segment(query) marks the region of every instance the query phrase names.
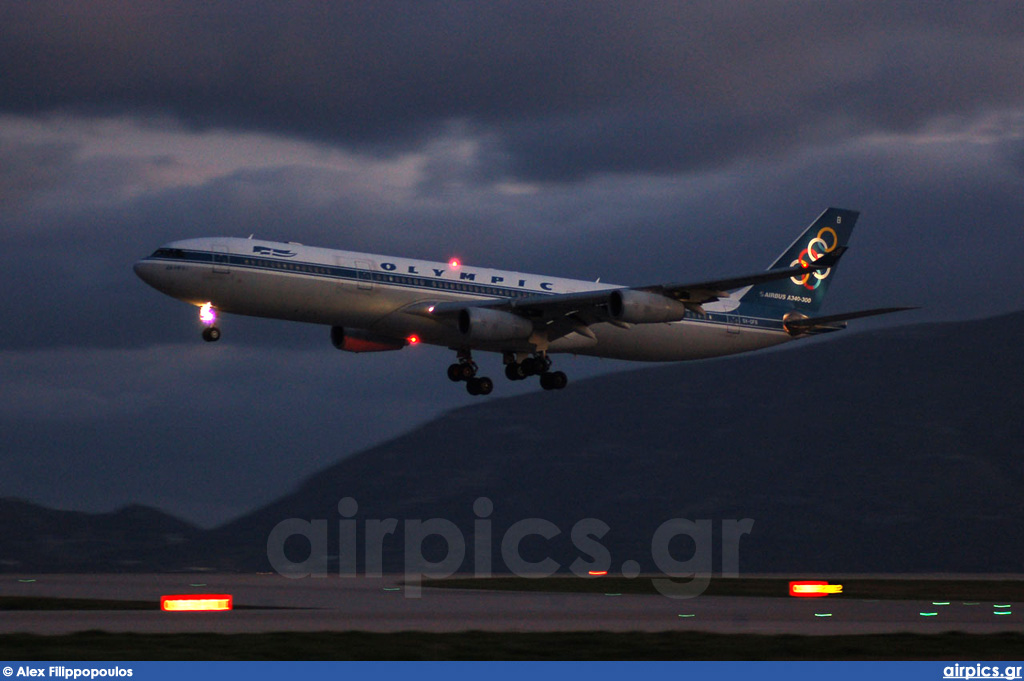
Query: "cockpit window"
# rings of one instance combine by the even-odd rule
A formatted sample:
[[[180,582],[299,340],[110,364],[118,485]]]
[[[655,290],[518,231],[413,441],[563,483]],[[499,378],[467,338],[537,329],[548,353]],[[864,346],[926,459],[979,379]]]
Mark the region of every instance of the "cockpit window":
[[[184,251],[180,249],[164,248],[160,248],[155,251],[152,257],[157,258],[170,258],[181,259],[185,257]]]

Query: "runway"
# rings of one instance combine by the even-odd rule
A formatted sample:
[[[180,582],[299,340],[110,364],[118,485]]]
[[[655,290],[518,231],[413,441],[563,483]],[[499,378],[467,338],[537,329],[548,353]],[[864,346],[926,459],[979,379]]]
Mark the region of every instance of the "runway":
[[[475,630],[508,632],[625,631],[698,631],[724,633],[831,635],[908,632],[930,634],[954,631],[973,633],[1024,632],[1024,603],[955,601],[870,600],[835,597],[818,598],[703,596],[683,601],[656,595],[577,594],[422,588],[419,598],[402,583],[402,576],[288,579],[279,575],[165,574],[0,576],[0,596],[17,596],[106,599],[159,602],[163,594],[232,593],[236,609],[230,612],[182,613],[142,610],[0,611],[0,633],[62,634],[92,630],[146,633],[250,633],[291,631],[454,632]]]

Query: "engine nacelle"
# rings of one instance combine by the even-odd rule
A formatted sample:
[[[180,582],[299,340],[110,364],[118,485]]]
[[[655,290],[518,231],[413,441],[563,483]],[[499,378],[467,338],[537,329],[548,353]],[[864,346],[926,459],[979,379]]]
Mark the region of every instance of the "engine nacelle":
[[[341,327],[331,327],[331,342],[338,349],[356,353],[400,350],[409,344],[405,339],[398,339],[382,336],[358,329],[345,329]]]
[[[612,317],[618,321],[629,323],[654,323],[678,321],[684,319],[686,308],[683,303],[659,294],[628,289],[612,290],[609,296],[609,310]]]
[[[458,317],[458,327],[461,333],[474,341],[500,341],[523,340],[528,339],[533,333],[533,323],[525,318],[507,312],[482,308],[471,307],[461,310]]]

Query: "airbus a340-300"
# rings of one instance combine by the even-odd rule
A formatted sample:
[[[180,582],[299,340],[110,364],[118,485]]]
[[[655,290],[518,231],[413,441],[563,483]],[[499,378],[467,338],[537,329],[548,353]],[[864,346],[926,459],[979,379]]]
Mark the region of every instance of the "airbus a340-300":
[[[245,238],[196,238],[168,243],[134,265],[136,274],[157,290],[198,307],[205,341],[219,340],[218,314],[229,313],[329,325],[331,342],[339,349],[355,352],[398,350],[419,342],[448,347],[458,354],[446,373],[453,382],[464,382],[470,395],[486,395],[493,390],[493,380],[480,375],[472,351],[500,352],[510,381],[537,375],[544,390],[565,388],[566,373],[552,369],[552,354],[565,353],[644,361],[678,361],[733,354],[772,346],[798,338],[845,328],[846,320],[905,309],[887,308],[815,317],[858,218],[856,211],[829,208],[821,214],[765,272],[725,279],[632,287],[465,266],[456,261],[433,262]]]

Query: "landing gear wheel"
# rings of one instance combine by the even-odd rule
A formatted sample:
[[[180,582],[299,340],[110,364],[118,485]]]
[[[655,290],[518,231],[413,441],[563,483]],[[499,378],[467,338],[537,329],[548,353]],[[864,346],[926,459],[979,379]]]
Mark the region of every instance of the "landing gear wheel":
[[[546,372],[541,374],[540,381],[541,387],[545,390],[559,390],[564,388],[567,384],[568,380],[566,374],[560,371],[554,372]]]
[[[537,375],[541,375],[549,371],[551,364],[551,360],[545,355],[537,355],[531,358],[528,358],[523,361],[523,370],[525,376]]]
[[[522,380],[526,378],[527,374],[525,373],[523,365],[518,363],[513,362],[505,365],[505,374],[508,379],[514,381]]]
[[[487,377],[472,377],[467,382],[467,392],[471,395],[487,395],[491,393],[493,389],[493,381]]]
[[[454,382],[464,381],[468,381],[474,377],[477,371],[475,364],[468,362],[459,362],[453,364],[448,367],[447,374],[449,379]]]
[[[202,332],[202,337],[204,341],[210,342],[214,342],[220,339],[221,335],[221,331],[215,326],[205,328]]]
[[[522,371],[524,376],[539,375],[544,373],[550,365],[550,362],[544,357],[537,356],[535,357],[525,359],[522,363]]]

